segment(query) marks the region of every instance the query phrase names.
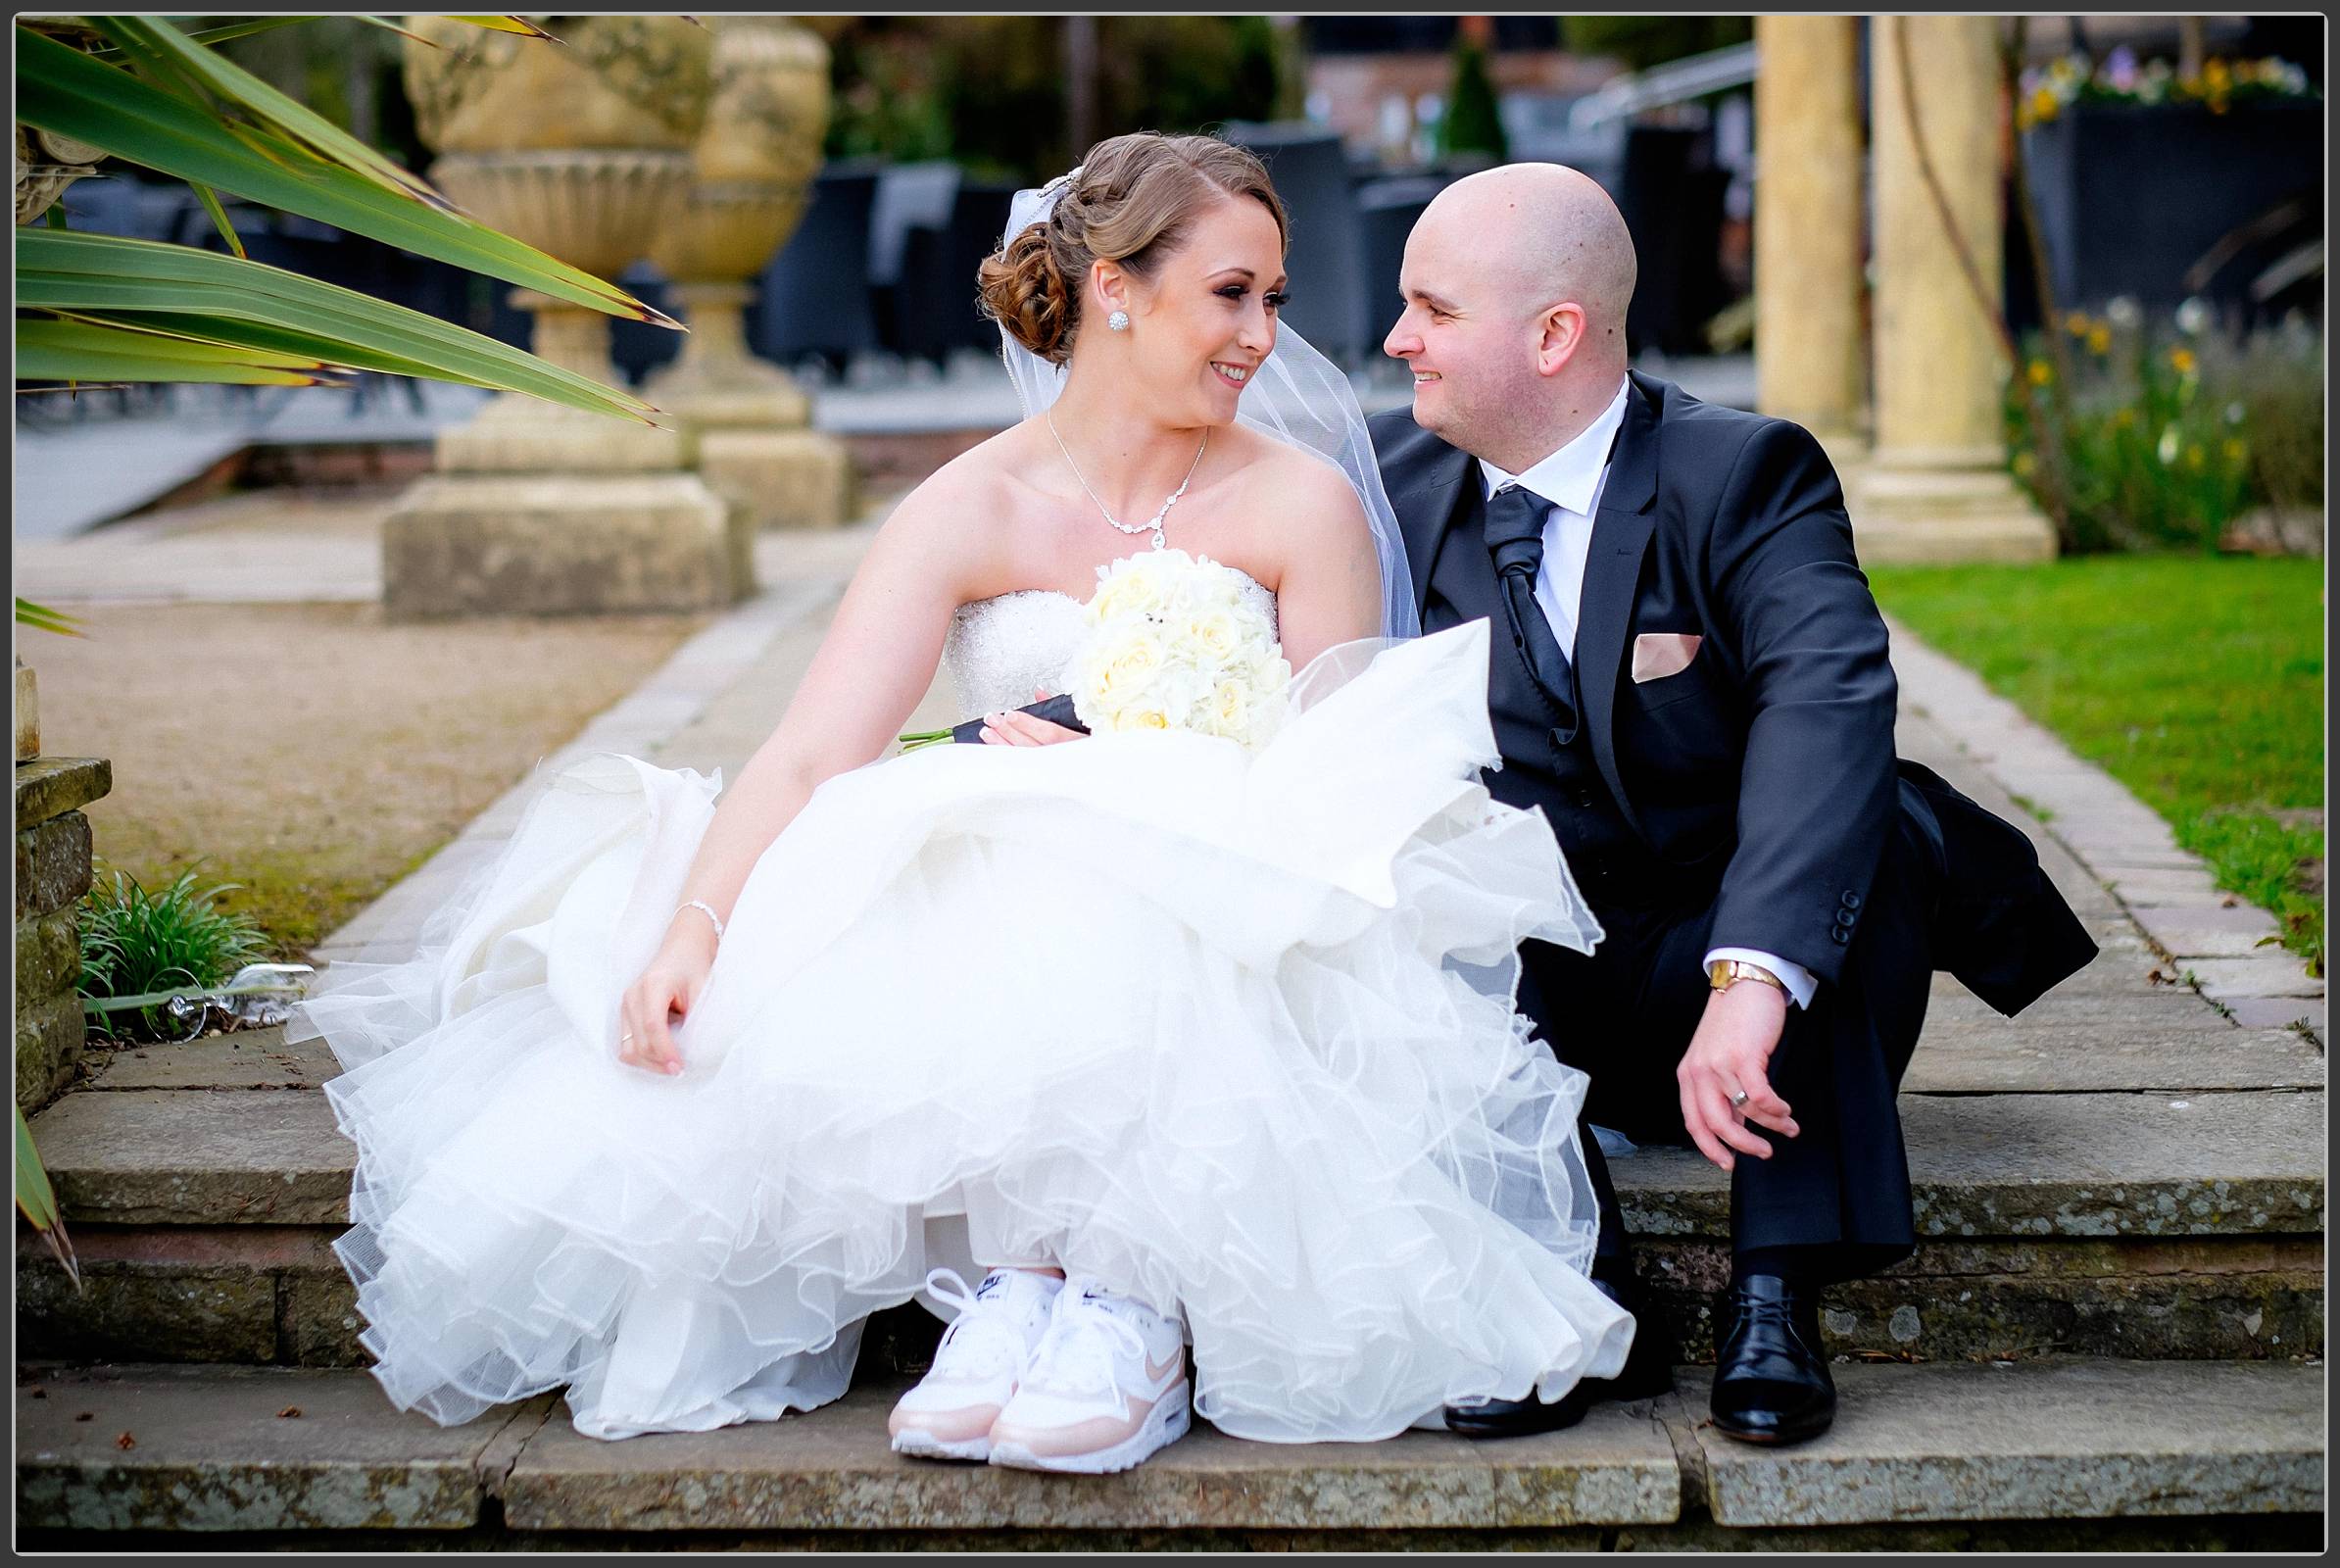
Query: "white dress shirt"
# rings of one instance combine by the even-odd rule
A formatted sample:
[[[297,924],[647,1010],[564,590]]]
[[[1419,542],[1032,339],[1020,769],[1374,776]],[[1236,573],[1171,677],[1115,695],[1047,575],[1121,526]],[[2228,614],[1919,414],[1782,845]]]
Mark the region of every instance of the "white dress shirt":
[[[1606,483],[1613,441],[1623,421],[1632,383],[1625,381],[1602,413],[1576,438],[1515,476],[1481,459],[1480,466],[1487,496],[1507,485],[1517,485],[1549,504],[1542,531],[1543,551],[1533,591],[1561,647],[1573,659],[1584,572],[1599,500]],[[1708,952],[1705,964],[1731,957],[1758,964],[1780,978],[1796,1005],[1809,1007],[1816,993],[1817,980],[1808,969],[1775,955],[1752,949],[1722,947]]]

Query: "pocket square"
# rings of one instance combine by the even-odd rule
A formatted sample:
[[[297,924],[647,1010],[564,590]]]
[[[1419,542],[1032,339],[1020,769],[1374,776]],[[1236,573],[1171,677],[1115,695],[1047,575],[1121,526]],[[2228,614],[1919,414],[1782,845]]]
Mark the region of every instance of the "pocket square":
[[[1688,666],[1702,642],[1702,635],[1682,633],[1644,633],[1635,637],[1632,664],[1632,679],[1637,684],[1674,675]]]

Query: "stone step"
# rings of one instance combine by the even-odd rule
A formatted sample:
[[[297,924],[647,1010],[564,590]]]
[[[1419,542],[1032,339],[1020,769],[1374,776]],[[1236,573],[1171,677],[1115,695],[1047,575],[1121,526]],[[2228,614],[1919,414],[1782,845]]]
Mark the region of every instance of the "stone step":
[[[1822,1440],[1781,1450],[1740,1446],[1706,1427],[1703,1374],[1688,1368],[1661,1400],[1599,1407],[1576,1429],[1495,1444],[1417,1432],[1374,1445],[1244,1444],[1196,1421],[1194,1433],[1131,1473],[1067,1478],[902,1458],[887,1451],[883,1421],[902,1380],[870,1379],[833,1406],[777,1422],[605,1443],[577,1436],[554,1395],[504,1407],[452,1430],[393,1409],[364,1373],[227,1367],[21,1368],[17,1394],[18,1543],[28,1549],[430,1546],[598,1549],[1018,1547],[1682,1548],[2054,1545],[2312,1548],[2322,1533],[2324,1396],[2321,1366],[2046,1359],[2008,1365],[1838,1365],[1841,1416]]]
[[[1938,1024],[1931,1064],[1901,1102],[1917,1195],[1919,1254],[1885,1274],[1831,1291],[1826,1326],[1833,1349],[1941,1359],[2055,1349],[2115,1356],[2264,1358],[2323,1349],[2323,1121],[2320,1052],[2293,1033],[2237,1030],[2189,998],[2150,1036],[2123,1035],[2105,1019],[2052,1018],[2025,1031]],[[68,1096],[33,1124],[78,1246],[88,1289],[76,1296],[37,1243],[19,1241],[19,1329],[32,1354],[72,1357],[364,1365],[354,1295],[329,1243],[345,1226],[352,1152],[317,1087],[337,1069],[314,1042],[291,1048],[273,1030],[119,1053],[94,1086]],[[1710,1360],[1715,1295],[1726,1286],[1729,1179],[1688,1150],[1648,1148],[1611,1161],[1636,1251],[1682,1357]],[[2164,1044],[2176,1066],[2154,1075],[2180,1087],[2146,1093],[2102,1090],[2096,1056],[2122,1056],[2140,1070]],[[916,1367],[932,1345],[932,1324],[913,1308],[891,1319],[889,1365]],[[2120,1004],[2151,1012],[2161,1000]]]

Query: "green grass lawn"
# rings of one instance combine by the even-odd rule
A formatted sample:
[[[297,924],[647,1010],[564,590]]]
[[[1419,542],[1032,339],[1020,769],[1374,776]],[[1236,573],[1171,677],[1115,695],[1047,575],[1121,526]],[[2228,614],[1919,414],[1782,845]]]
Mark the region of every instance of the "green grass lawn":
[[[2289,946],[2321,973],[2323,950],[2323,604],[2321,561],[2172,555],[2075,558],[2044,565],[1879,568],[1869,573],[1882,608],[1933,646],[1976,670],[1987,684],[2122,782],[2169,822],[2180,845],[2207,859],[2219,886],[2277,913]]]

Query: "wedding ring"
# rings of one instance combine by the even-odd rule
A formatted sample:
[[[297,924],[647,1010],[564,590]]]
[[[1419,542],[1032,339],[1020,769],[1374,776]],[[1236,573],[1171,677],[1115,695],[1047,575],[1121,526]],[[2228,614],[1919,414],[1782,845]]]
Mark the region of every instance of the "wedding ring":
[[[1734,1109],[1742,1106],[1746,1103],[1750,1097],[1748,1092],[1741,1090],[1730,1096],[1730,1103]]]
[[[633,1038],[632,1032],[622,1032],[620,1038],[620,1044],[630,1043]]]

